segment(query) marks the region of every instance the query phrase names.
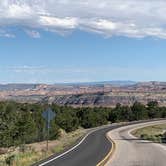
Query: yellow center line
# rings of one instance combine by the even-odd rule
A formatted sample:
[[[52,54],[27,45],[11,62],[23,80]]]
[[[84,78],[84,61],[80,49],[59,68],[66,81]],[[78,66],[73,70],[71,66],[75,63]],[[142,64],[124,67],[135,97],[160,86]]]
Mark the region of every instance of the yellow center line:
[[[109,152],[102,161],[101,161],[95,166],[104,166],[106,164],[113,154],[116,148],[116,144],[115,143],[108,135],[108,133],[106,136],[107,138],[112,144],[111,150]]]

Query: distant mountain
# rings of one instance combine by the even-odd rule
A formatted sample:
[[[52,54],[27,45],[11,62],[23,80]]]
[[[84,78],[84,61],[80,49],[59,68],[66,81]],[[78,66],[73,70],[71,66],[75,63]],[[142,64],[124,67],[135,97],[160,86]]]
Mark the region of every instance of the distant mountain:
[[[0,84],[0,91],[3,91],[10,90],[8,91],[19,90],[32,89],[37,88],[35,87],[39,84]]]
[[[124,80],[120,81],[122,80],[117,80],[113,81],[108,81],[94,82],[84,82],[78,83],[80,82],[76,83],[64,83],[64,85],[84,85],[88,86],[88,85],[92,86],[95,85],[93,86],[98,85],[106,85],[107,84],[116,86],[120,86],[133,85],[137,83],[138,82],[128,80],[122,81]]]
[[[133,81],[104,81],[102,82],[91,82],[75,83],[60,83],[52,85],[51,86],[51,87],[64,86],[97,86],[109,84],[110,85],[116,86],[120,86],[133,85],[137,83]],[[17,90],[36,89],[38,86],[43,85],[47,86],[46,84],[21,84],[17,83],[19,84],[0,84],[0,91],[10,91]],[[51,85],[47,85],[49,86]]]
[[[127,86],[136,84],[138,82],[132,81],[127,80],[129,81],[107,81],[102,83],[114,85],[117,86]]]

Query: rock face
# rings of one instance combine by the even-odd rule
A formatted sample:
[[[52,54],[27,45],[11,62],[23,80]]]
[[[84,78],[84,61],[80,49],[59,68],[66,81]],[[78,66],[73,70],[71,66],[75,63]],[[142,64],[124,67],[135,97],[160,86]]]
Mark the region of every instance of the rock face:
[[[136,83],[130,82],[129,84],[123,83],[117,84],[109,82],[103,82],[101,83],[97,83],[75,84],[57,84],[53,85],[39,84],[16,84],[0,85],[0,100],[12,100],[20,102],[44,102],[55,103],[59,105],[83,106],[107,106],[105,107],[115,106],[118,102],[125,105],[129,105],[136,101],[146,104],[149,101],[155,100],[159,102],[160,105],[166,106],[166,82],[146,82]]]

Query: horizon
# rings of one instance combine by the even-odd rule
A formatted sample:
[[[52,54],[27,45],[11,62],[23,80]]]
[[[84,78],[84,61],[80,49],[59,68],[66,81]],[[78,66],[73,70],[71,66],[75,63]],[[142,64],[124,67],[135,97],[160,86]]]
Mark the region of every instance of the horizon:
[[[25,82],[21,82],[11,83],[13,82],[1,83],[0,81],[0,85],[10,85],[14,84],[12,85],[18,84],[16,85],[23,84],[28,84],[26,85],[33,84],[40,84],[53,85],[60,84],[58,85],[63,84],[98,84],[98,83],[102,84],[106,83],[111,84],[111,83],[115,84],[122,83],[122,84],[124,83],[128,84],[127,83],[131,84],[130,83],[134,84],[134,83],[138,84],[136,83],[150,83],[155,82],[166,83],[166,81],[151,80],[149,81],[141,81],[125,80],[112,80],[108,81],[99,81],[83,82],[56,82],[52,83],[36,82],[27,83]]]

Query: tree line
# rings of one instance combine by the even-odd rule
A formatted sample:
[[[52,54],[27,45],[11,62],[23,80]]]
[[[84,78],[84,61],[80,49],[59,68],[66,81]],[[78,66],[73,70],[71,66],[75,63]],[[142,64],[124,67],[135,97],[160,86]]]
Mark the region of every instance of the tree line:
[[[160,107],[156,101],[151,101],[146,105],[136,102],[131,106],[124,106],[118,103],[115,108],[96,107],[92,108],[88,107],[75,108],[67,106],[58,106],[54,104],[50,105],[51,109],[56,112],[56,116],[51,122],[49,137],[50,140],[59,138],[60,132],[60,128],[68,132],[74,131],[80,127],[87,128],[95,127],[106,124],[115,122],[128,121],[140,120],[158,118],[166,118],[166,107]],[[4,147],[17,146],[24,144],[42,141],[46,139],[46,125],[45,121],[42,116],[42,112],[48,107],[48,105],[42,104],[38,104],[18,103],[10,101],[8,102],[0,102],[0,147]]]

